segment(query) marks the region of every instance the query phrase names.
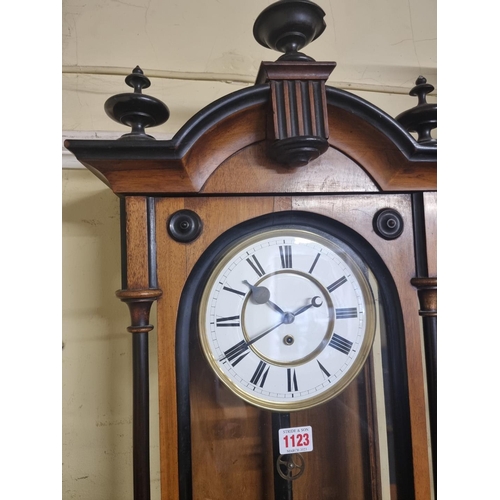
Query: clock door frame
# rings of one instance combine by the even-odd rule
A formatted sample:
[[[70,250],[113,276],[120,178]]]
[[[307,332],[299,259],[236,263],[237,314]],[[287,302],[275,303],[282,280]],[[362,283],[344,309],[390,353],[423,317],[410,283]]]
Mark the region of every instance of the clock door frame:
[[[179,488],[181,500],[192,499],[190,423],[190,399],[189,395],[190,377],[190,349],[197,340],[197,312],[204,280],[213,266],[212,258],[220,253],[229,242],[236,241],[241,235],[260,229],[282,224],[308,226],[316,230],[343,235],[343,240],[356,250],[373,272],[380,288],[381,307],[384,312],[384,321],[387,334],[387,360],[393,373],[404,374],[407,366],[405,352],[404,321],[397,288],[391,272],[371,244],[358,233],[331,217],[314,212],[327,204],[339,204],[334,195],[321,197],[317,207],[310,206],[307,212],[300,210],[280,210],[247,219],[223,232],[203,251],[204,244],[191,250],[187,248],[173,248],[180,245],[170,242],[168,250],[163,247],[164,241],[160,242],[161,253],[167,260],[169,255],[186,251],[199,257],[190,270],[180,297],[170,297],[173,302],[179,301],[176,337],[176,372],[178,407],[179,445],[178,451],[179,469]],[[393,408],[391,418],[395,443],[393,462],[395,480],[393,489],[398,491],[398,497],[407,500],[414,497],[413,466],[411,452],[410,413],[407,380],[404,376],[386,381],[386,391],[390,392],[389,400],[399,402]],[[360,204],[359,209],[367,209],[370,205],[383,206],[387,204],[406,206],[406,213],[411,209],[408,195],[404,201],[401,195],[388,196],[375,194],[370,196],[374,201]],[[196,200],[186,200],[187,205],[205,220],[207,206],[210,202],[198,204]],[[378,490],[376,483],[377,464],[371,464],[370,479],[374,490]],[[370,441],[370,456],[375,456],[377,444]],[[207,228],[211,238],[220,232],[220,228],[212,229]],[[291,205],[300,204],[301,197],[290,197]],[[225,199],[226,213],[231,212],[231,199]],[[356,220],[342,213],[343,220],[352,224]],[[365,377],[370,377],[370,367],[365,367]],[[380,498],[380,491],[374,491],[374,498]],[[403,246],[412,242],[406,237]],[[240,487],[242,479],[234,479]],[[351,195],[350,203],[356,203]],[[161,199],[159,205],[167,204]]]

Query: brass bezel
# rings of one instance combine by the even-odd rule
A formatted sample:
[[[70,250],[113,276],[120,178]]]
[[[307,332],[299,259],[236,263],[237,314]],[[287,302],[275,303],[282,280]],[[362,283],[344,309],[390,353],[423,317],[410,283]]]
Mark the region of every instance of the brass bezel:
[[[268,410],[282,412],[288,412],[304,410],[322,404],[341,393],[355,378],[363,367],[370,352],[374,340],[376,325],[376,308],[372,289],[367,279],[356,260],[363,261],[353,249],[332,235],[325,236],[311,229],[279,228],[277,229],[264,229],[247,237],[243,237],[233,244],[228,245],[227,250],[210,274],[202,293],[198,317],[199,336],[202,350],[210,366],[221,382],[235,394],[243,400],[257,407]],[[365,304],[365,312],[366,320],[365,335],[357,357],[338,383],[334,384],[327,390],[308,399],[298,401],[294,400],[280,402],[270,401],[243,390],[233,382],[220,367],[218,360],[213,356],[208,343],[205,326],[205,318],[208,308],[208,297],[217,277],[226,264],[242,250],[264,239],[279,237],[302,237],[326,246],[344,260],[358,280]]]

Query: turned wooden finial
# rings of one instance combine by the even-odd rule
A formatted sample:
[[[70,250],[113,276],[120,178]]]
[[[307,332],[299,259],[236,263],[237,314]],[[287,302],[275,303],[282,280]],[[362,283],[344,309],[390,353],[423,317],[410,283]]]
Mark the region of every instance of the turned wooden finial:
[[[326,27],[324,20],[325,12],[316,4],[308,0],[281,0],[270,5],[258,16],[253,29],[254,37],[262,46],[285,53],[278,60],[301,60],[312,61],[313,59],[299,51],[322,34]]]
[[[123,135],[119,140],[129,139],[136,140],[154,139],[155,138],[145,133],[145,128],[160,125],[167,121],[169,117],[169,111],[167,107],[163,102],[156,98],[148,95],[142,94],[142,89],[148,88],[151,84],[150,80],[146,77],[140,67],[136,66],[132,72],[125,79],[126,84],[134,89],[134,93],[122,93],[111,97],[106,101],[104,106],[106,114],[112,119],[117,122],[132,127],[131,132]]]
[[[437,104],[427,103],[426,98],[428,94],[434,90],[433,86],[427,83],[426,77],[420,76],[416,79],[416,84],[409,93],[409,95],[418,97],[418,104],[414,107],[405,111],[397,116],[396,119],[408,132],[416,132],[418,135],[417,142],[424,144],[434,145],[438,142],[431,137],[431,131],[437,127]]]
[[[269,83],[271,90],[271,107],[267,133],[268,145],[268,154],[277,162],[290,167],[304,166],[328,150],[328,124],[325,83],[336,65],[336,62],[318,62],[299,51],[322,34],[326,26],[324,20],[325,12],[316,4],[308,0],[281,0],[270,5],[258,16],[253,29],[255,39],[263,46],[285,53],[275,62],[262,62],[256,83]]]

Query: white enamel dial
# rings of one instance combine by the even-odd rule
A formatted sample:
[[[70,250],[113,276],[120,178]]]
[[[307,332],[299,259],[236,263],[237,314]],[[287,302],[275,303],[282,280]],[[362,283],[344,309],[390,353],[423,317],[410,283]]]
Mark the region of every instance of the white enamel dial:
[[[202,295],[199,324],[202,348],[211,366],[222,381],[241,398],[257,406],[273,410],[290,411],[302,409],[319,404],[335,396],[356,376],[366,360],[373,340],[375,311],[372,294],[367,280],[359,267],[340,245],[318,233],[299,229],[275,229],[260,232],[240,242],[226,253],[211,275]]]

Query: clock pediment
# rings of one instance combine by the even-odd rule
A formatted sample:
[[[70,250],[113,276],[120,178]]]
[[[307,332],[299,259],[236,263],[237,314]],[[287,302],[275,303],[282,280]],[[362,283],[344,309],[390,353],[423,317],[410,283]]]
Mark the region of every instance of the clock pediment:
[[[212,184],[223,174],[216,172],[220,167],[224,173],[224,185],[228,192],[321,192],[342,191],[342,179],[347,158],[351,158],[370,180],[361,190],[371,190],[370,185],[375,185],[380,191],[395,191],[403,189],[420,190],[436,189],[436,147],[419,144],[397,121],[372,104],[350,93],[326,86],[328,126],[328,152],[305,166],[291,168],[282,165],[267,155],[266,123],[269,118],[270,87],[266,84],[261,84],[231,94],[216,101],[200,111],[179,130],[171,140],[164,141],[148,140],[69,140],[64,144],[85,165],[112,188],[116,194],[200,193],[218,191]],[[242,177],[242,172],[250,172],[254,166],[260,173],[264,163],[266,175],[243,189],[246,182]],[[297,188],[297,184],[305,175],[309,182]],[[239,162],[240,168],[228,167]]]

